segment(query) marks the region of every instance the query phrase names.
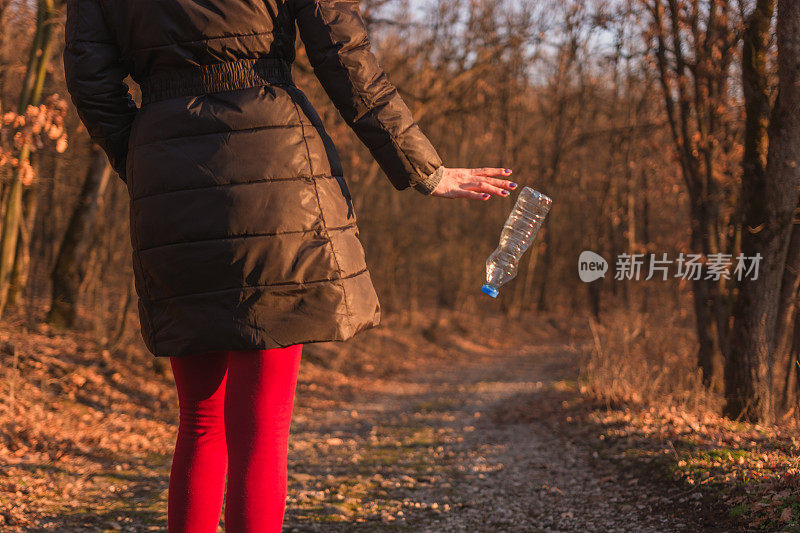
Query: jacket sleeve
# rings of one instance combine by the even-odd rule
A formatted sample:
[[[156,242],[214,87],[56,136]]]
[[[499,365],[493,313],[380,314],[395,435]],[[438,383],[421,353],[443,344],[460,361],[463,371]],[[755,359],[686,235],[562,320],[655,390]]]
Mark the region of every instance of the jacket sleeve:
[[[369,150],[394,187],[399,190],[410,186],[425,194],[429,194],[437,184],[442,172],[435,173],[442,164],[441,158],[414,120],[410,111],[372,52],[366,28],[360,12],[358,0],[293,0],[292,4],[300,36],[305,46],[310,63],[317,78],[345,121]]]
[[[138,110],[123,80],[129,73],[113,35],[107,24],[98,0],[68,0],[65,33],[66,45],[63,56],[67,87],[80,119],[87,129],[92,140],[104,150],[112,166],[123,181],[127,181],[125,170],[130,129]]]

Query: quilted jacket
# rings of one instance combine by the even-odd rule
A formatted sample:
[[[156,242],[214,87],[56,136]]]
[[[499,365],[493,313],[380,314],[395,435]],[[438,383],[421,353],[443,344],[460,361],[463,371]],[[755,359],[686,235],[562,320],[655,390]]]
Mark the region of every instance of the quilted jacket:
[[[365,261],[351,198],[337,151],[312,105],[291,79],[297,29],[315,74],[341,115],[369,150],[396,189],[412,188],[429,195],[439,179],[442,162],[372,53],[358,0],[68,0],[64,64],[70,96],[92,139],[101,146],[128,189],[132,259],[142,336],[153,356],[182,356],[209,351],[267,349],[295,344],[346,339],[380,322],[380,307]],[[129,75],[142,89],[142,104],[137,107],[124,80]]]

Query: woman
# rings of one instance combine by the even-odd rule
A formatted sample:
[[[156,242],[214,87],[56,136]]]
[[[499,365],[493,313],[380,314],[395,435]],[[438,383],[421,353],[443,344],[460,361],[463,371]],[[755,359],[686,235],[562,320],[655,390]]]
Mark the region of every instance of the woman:
[[[215,532],[225,495],[226,531],[279,532],[285,507],[289,426],[302,344],[346,339],[379,323],[380,310],[359,239],[353,207],[337,151],[310,102],[291,80],[297,26],[314,72],[346,122],[368,148],[396,189],[413,188],[425,195],[486,200],[492,195],[507,196],[516,185],[506,180],[510,169],[447,169],[373,55],[356,0],[68,0],[64,63],[70,95],[92,139],[101,146],[129,191],[132,256],[143,339],[154,356],[170,358],[178,392],[180,421],[169,486],[168,519],[169,531]],[[129,74],[142,88],[142,106],[136,107],[123,80]]]

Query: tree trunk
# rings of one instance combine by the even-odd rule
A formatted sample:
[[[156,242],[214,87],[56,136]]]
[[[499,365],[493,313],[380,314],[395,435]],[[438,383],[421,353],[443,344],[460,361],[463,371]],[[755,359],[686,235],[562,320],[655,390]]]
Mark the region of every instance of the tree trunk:
[[[87,173],[78,203],[71,217],[52,272],[52,304],[46,320],[56,327],[69,328],[74,325],[76,314],[76,306],[82,281],[85,275],[92,239],[92,230],[102,196],[111,175],[111,169],[103,152],[94,146],[92,161]]]
[[[127,318],[133,303],[137,297],[135,289],[135,284],[133,278],[131,278],[122,307],[118,314],[116,330],[106,346],[106,349],[113,350],[119,345],[126,331],[127,322]]]
[[[797,196],[800,156],[800,2],[781,0],[778,4],[777,29],[778,61],[778,93],[768,126],[768,154],[764,173],[745,171],[743,181],[747,194],[743,219],[742,252],[746,257],[762,256],[758,278],[742,279],[734,313],[731,348],[726,367],[726,415],[735,417],[741,414],[747,419],[769,422],[773,416],[772,373],[775,345],[775,335],[782,279]],[[763,46],[765,55],[772,11],[768,9],[770,1],[760,0],[750,24],[759,26],[754,46]],[[753,74],[746,62],[742,74]]]
[[[541,260],[536,263],[541,265],[541,279],[537,304],[536,308],[538,312],[544,312],[548,310],[549,306],[547,296],[547,291],[552,261],[552,240],[551,233],[547,228],[543,228],[543,233],[542,246],[543,252]]]
[[[27,171],[31,150],[31,139],[25,139],[19,153],[17,167],[8,186],[6,207],[3,218],[2,232],[0,230],[0,315],[5,308],[11,284],[13,272],[16,261],[20,227],[23,214],[23,173]],[[39,105],[53,44],[53,30],[56,14],[54,0],[40,0],[38,6],[36,31],[21,93],[18,113],[25,114],[28,105]]]
[[[20,225],[14,266],[12,270],[11,281],[7,303],[12,306],[20,303],[28,283],[31,258],[31,245],[33,241],[33,234],[38,204],[38,192],[36,188],[30,187],[23,191],[22,203],[23,209]]]
[[[783,274],[775,334],[776,344],[776,355],[779,357],[787,353],[790,343],[791,329],[796,309],[795,303],[800,287],[800,224],[796,219],[793,224]]]
[[[798,354],[798,350],[800,350],[800,315],[797,308],[798,304],[797,300],[795,300],[793,315],[793,327],[787,341],[786,369],[784,377],[784,384],[782,394],[782,408],[786,410],[790,409],[790,405],[797,400],[796,393],[797,383],[800,383],[800,379],[796,379],[797,374]],[[795,390],[793,395],[792,381],[795,377]]]
[[[705,279],[705,271],[699,278],[692,280],[693,296],[693,304],[696,329],[698,338],[697,359],[698,365],[701,370],[703,384],[707,387],[722,390],[722,381],[719,376],[718,369],[722,366],[726,347],[721,340],[725,337],[720,330],[720,323],[716,315],[717,306],[716,299],[720,297],[717,293],[717,288],[714,281]],[[707,202],[693,197],[690,214],[691,222],[691,246],[693,250],[701,250],[707,253],[713,253],[708,233],[712,231],[713,221],[708,212]]]

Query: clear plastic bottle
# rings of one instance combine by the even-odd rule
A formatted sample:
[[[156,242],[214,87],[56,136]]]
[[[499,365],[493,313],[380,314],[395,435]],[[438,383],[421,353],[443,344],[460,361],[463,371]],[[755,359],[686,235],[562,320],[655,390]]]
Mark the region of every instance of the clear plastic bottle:
[[[499,245],[489,257],[486,263],[486,281],[481,290],[488,295],[496,298],[499,293],[498,289],[516,276],[520,259],[533,242],[547,215],[552,204],[552,199],[545,195],[529,187],[524,187],[520,193],[513,209],[505,223],[500,239]]]

